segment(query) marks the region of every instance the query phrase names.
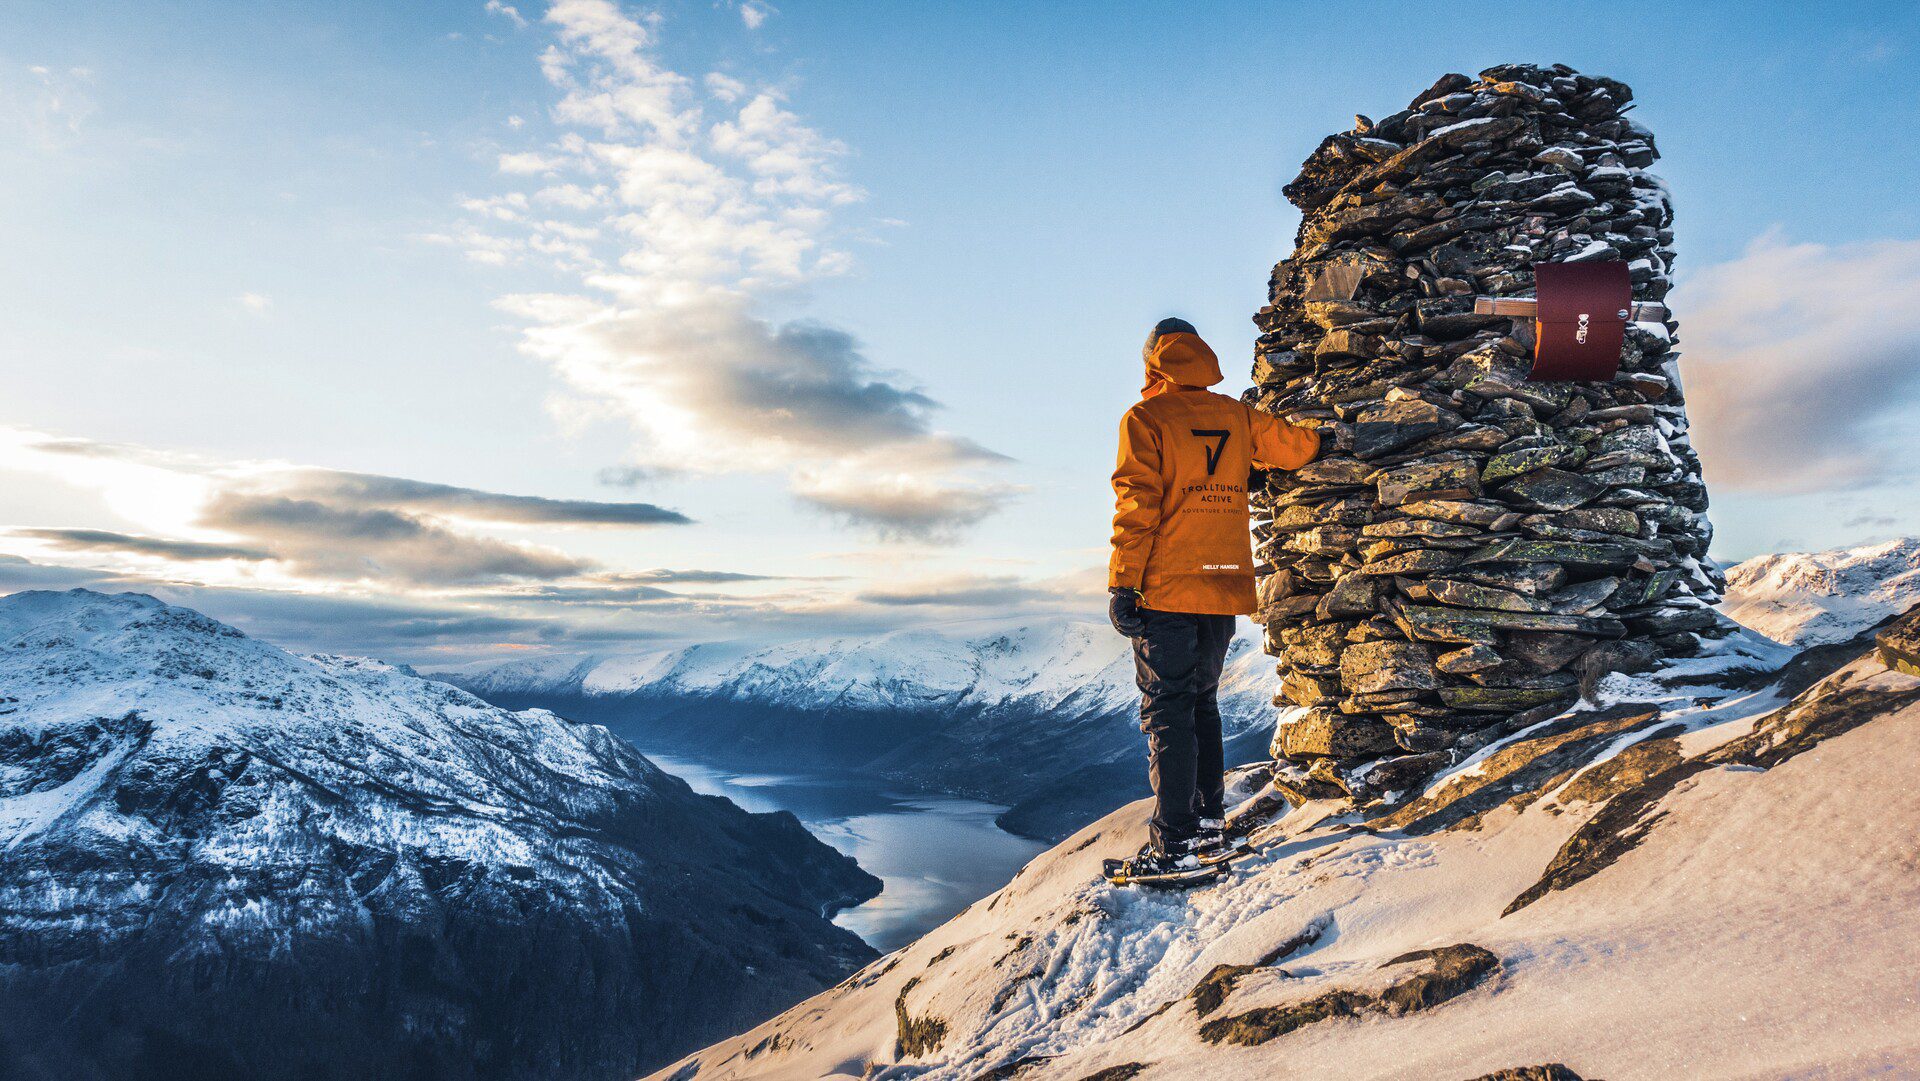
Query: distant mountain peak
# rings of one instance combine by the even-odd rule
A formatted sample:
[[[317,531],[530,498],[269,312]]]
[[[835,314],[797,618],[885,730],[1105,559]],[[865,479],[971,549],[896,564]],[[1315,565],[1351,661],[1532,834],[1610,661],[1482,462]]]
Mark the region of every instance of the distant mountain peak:
[[[1722,611],[1731,618],[1778,641],[1791,645],[1806,646],[1846,641],[1867,628],[1920,602],[1920,537],[1910,537],[1813,553],[1779,553],[1755,557],[1739,564],[1728,573],[1728,587]]]
[[[497,666],[443,676],[484,696],[568,692],[590,697],[633,695],[722,696],[801,708],[828,706],[883,710],[935,701],[988,709],[1020,697],[1055,704],[1073,695],[1095,694],[1117,708],[1130,708],[1136,694],[1127,644],[1102,621],[1056,617],[1024,621],[980,620],[898,629],[867,636],[839,635],[767,645],[738,642],[705,643],[665,650],[516,659]],[[1244,682],[1265,688],[1270,666],[1248,655],[1253,627],[1244,623],[1232,657],[1245,663],[1233,667],[1224,683],[1231,695]]]

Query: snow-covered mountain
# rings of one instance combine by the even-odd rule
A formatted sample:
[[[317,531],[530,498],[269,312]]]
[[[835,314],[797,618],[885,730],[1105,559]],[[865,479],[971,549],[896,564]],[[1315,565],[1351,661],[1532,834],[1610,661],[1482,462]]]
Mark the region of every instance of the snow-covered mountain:
[[[1145,791],[1132,664],[1125,643],[1103,623],[1063,619],[1028,623],[958,623],[877,635],[812,639],[768,647],[718,642],[636,654],[546,656],[444,677],[504,707],[546,707],[567,715],[600,721],[646,746],[686,750],[756,766],[773,763],[870,770],[910,783],[1015,805],[1002,824],[1025,834],[1054,841]],[[1841,641],[1920,601],[1920,538],[1821,553],[1769,555],[1746,561],[1730,572],[1725,614],[1779,642],[1802,646]],[[1273,721],[1273,664],[1258,648],[1257,629],[1244,621],[1222,683],[1222,708],[1235,762],[1261,758]]]
[[[899,711],[935,707],[950,710],[1000,709],[1016,703],[1038,708],[1106,711],[1135,708],[1138,701],[1128,643],[1103,622],[1058,619],[1027,623],[969,621],[896,631],[879,635],[817,638],[758,648],[736,643],[703,644],[638,654],[540,657],[513,661],[461,678],[476,693],[503,694],[562,688],[600,697],[640,694],[759,700],[801,709]],[[1223,698],[1252,694],[1238,682],[1251,668],[1273,667],[1258,656],[1250,624],[1243,623],[1223,683]]]
[[[1783,643],[1803,646],[1845,641],[1861,631],[1920,602],[1920,538],[1904,538],[1877,544],[1813,553],[1784,553],[1759,556],[1741,563],[1730,571],[1723,613],[1746,626]]]
[[[1605,1078],[1909,1077],[1920,1073],[1920,999],[1914,995],[1915,942],[1920,940],[1920,789],[1910,777],[1920,746],[1920,679],[1884,669],[1863,640],[1793,653],[1743,631],[1644,676],[1607,675],[1592,703],[1520,718],[1511,734],[1392,803],[1285,805],[1257,765],[1238,775],[1236,824],[1256,847],[1220,881],[1186,893],[1112,888],[1097,874],[1101,858],[1131,852],[1145,836],[1146,803],[1121,808],[1035,860],[1008,885],[918,941],[777,1018],[657,1073],[668,1081],[858,1079],[873,1081],[1150,1081],[1290,1078],[1554,1081]]]
[[[791,815],[750,815],[724,800],[697,795],[605,730],[538,711],[508,713],[450,686],[367,660],[294,656],[198,614],[139,595],[77,591],[0,597],[0,1044],[0,1076],[25,1078],[344,1077],[379,1078],[604,1077],[630,1074],[761,1018],[839,979],[873,952],[822,913],[875,894],[879,882],[807,834]]]
[[[870,636],[813,639],[766,647],[721,643],[629,655],[548,657],[520,660],[477,672],[442,675],[497,704],[518,708],[537,706],[606,724],[648,746],[690,750],[743,761],[851,768],[880,773],[906,782],[1015,805],[1002,822],[1019,832],[1054,840],[1145,791],[1142,738],[1137,729],[1138,696],[1128,644],[1104,623],[1061,619],[1028,623],[964,622]],[[1252,624],[1242,623],[1223,674],[1221,700],[1224,724],[1237,761],[1263,754],[1272,725],[1273,662],[1260,651]]]

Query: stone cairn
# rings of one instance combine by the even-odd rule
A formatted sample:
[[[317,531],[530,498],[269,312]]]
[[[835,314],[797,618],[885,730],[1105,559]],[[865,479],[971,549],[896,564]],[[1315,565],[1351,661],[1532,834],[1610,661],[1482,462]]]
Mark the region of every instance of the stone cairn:
[[[1474,314],[1474,296],[1531,296],[1533,263],[1596,259],[1628,262],[1636,303],[1664,299],[1673,261],[1670,200],[1662,182],[1644,170],[1658,157],[1651,132],[1623,115],[1632,93],[1624,84],[1557,66],[1504,65],[1470,78],[1449,73],[1399,113],[1326,138],[1284,192],[1304,213],[1294,254],[1274,268],[1247,402],[1323,432],[1322,458],[1255,491],[1255,539],[1266,650],[1281,659],[1276,784],[1289,799],[1391,797],[1478,748],[1557,712],[1605,672],[1643,670],[1718,633],[1713,609],[1725,581],[1708,558],[1707,494],[1688,437],[1672,322],[1629,324],[1619,375],[1609,383],[1527,382],[1535,334],[1532,319]]]

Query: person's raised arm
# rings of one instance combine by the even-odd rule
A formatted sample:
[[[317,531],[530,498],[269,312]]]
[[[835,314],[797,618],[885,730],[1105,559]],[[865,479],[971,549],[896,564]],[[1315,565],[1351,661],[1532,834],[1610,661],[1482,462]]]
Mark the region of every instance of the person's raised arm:
[[[1288,470],[1300,468],[1313,460],[1320,448],[1320,433],[1247,406],[1250,422],[1253,462],[1262,468]]]
[[[1163,498],[1162,449],[1158,432],[1137,410],[1130,410],[1121,422],[1116,468],[1111,478],[1116,502],[1108,587],[1140,591],[1146,565],[1160,521]]]

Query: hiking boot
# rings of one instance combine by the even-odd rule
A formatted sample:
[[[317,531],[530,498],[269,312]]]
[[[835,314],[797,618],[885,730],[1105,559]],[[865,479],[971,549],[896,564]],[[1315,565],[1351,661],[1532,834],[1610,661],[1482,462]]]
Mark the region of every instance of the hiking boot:
[[[1195,869],[1200,866],[1199,860],[1188,848],[1188,842],[1181,842],[1165,850],[1150,842],[1143,846],[1135,856],[1125,861],[1122,866],[1125,874],[1130,877],[1165,875]]]
[[[1225,853],[1229,847],[1224,830],[1224,824],[1219,820],[1202,819],[1200,831],[1191,841],[1187,842],[1187,850],[1202,859],[1217,857]]]
[[[1225,854],[1227,847],[1223,835],[1216,832],[1203,831],[1183,841],[1169,842],[1165,847],[1165,851],[1173,856],[1204,864],[1214,860]]]

